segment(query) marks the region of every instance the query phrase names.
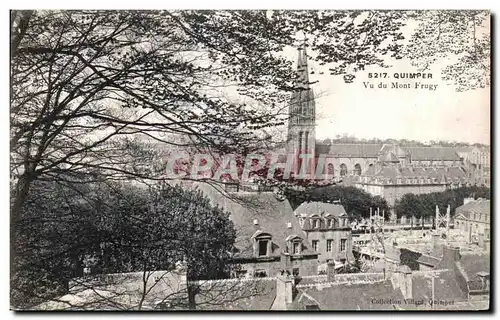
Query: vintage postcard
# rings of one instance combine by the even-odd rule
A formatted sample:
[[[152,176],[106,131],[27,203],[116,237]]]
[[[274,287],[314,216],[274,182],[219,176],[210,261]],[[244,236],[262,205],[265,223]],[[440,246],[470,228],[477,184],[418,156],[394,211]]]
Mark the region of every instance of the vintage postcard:
[[[236,311],[270,310],[367,311],[490,310],[491,184],[490,111],[490,12],[482,10],[237,10],[10,10],[10,189],[11,310],[87,310],[155,311],[186,310]]]

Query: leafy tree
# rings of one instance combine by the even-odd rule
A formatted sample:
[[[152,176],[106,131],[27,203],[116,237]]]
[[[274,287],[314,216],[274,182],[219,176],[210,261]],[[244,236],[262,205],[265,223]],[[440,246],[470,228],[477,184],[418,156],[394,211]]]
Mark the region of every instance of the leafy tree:
[[[449,204],[451,211],[450,213],[452,217],[455,213],[455,209],[463,204],[464,198],[468,197],[490,199],[490,189],[486,187],[471,186],[447,190],[443,192],[439,192],[433,193],[416,195],[411,193],[404,195],[400,200],[396,201],[395,210],[398,217],[405,216],[410,216],[414,215],[418,218],[423,217],[433,217],[435,214],[435,208],[436,204],[443,213]]]
[[[376,196],[375,197],[355,187],[350,186],[348,187],[338,185],[316,188],[311,188],[305,192],[301,190],[297,191],[292,189],[286,191],[286,195],[294,208],[299,206],[301,203],[309,201],[330,202],[340,202],[344,207],[351,219],[367,218],[370,214],[370,208],[375,211],[378,207],[382,213],[385,209],[385,215],[386,219],[389,219],[390,213],[386,200],[380,197]]]
[[[234,266],[230,263],[236,233],[227,213],[218,208],[212,207],[207,199],[197,192],[184,191],[180,188],[162,184],[147,189],[135,187],[115,185],[88,184],[72,189],[52,183],[36,183],[23,209],[21,223],[17,229],[15,267],[12,277],[12,305],[26,307],[66,293],[68,280],[83,275],[83,267],[90,268],[92,274],[134,272],[149,272],[157,270],[173,270],[177,261],[183,261],[187,264],[189,280],[227,277]]]
[[[490,87],[490,57],[491,53],[490,32],[490,12],[474,10],[430,10],[412,12],[408,14],[408,18],[418,22],[415,32],[411,36],[408,46],[406,46],[404,56],[422,71],[428,70],[433,63],[442,63],[446,64],[442,71],[442,78],[454,84],[457,91],[461,91],[480,88]]]

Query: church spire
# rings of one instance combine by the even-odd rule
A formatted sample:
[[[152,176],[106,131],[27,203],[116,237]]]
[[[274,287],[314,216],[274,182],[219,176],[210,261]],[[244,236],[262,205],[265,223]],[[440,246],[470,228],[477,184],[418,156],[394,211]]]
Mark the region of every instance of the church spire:
[[[297,77],[294,84],[295,88],[292,92],[289,107],[288,132],[288,137],[287,150],[289,154],[295,154],[296,158],[294,161],[293,173],[298,173],[302,165],[302,159],[298,155],[306,154],[315,156],[315,105],[313,89],[310,87],[308,71],[307,55],[305,42],[298,48],[297,69]],[[304,160],[305,167],[307,173],[313,172],[315,160],[311,158],[311,161]]]
[[[296,84],[297,87],[305,89],[309,89],[309,78],[308,69],[307,56],[305,40],[304,42],[298,49],[298,53],[297,68],[298,78]]]

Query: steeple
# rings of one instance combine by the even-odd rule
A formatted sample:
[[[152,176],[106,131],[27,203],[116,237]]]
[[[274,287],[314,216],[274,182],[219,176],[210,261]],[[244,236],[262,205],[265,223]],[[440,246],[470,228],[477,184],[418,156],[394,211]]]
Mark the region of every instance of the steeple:
[[[307,60],[307,56],[306,47],[305,43],[300,47],[299,46],[298,51],[297,68],[298,78],[296,82],[296,87],[299,88],[310,89],[309,82],[308,65]]]
[[[315,104],[313,91],[309,84],[309,79],[306,47],[305,43],[298,48],[297,69],[297,77],[294,85],[295,87],[291,95],[289,107],[287,152],[290,154],[296,154],[298,158],[299,154],[310,154],[315,155]],[[297,159],[296,165],[292,171],[296,172],[302,161]],[[311,170],[313,167],[314,159],[311,162]]]

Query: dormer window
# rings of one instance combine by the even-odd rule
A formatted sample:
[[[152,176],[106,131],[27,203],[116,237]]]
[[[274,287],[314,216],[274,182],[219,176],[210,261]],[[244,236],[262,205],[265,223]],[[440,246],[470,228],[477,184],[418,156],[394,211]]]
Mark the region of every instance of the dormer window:
[[[286,240],[290,249],[291,253],[294,255],[300,255],[302,250],[302,243],[303,239],[300,237],[296,235],[290,235],[292,236],[288,236]]]
[[[318,229],[319,227],[319,219],[315,218],[313,218],[312,221],[312,228],[314,229]]]
[[[329,228],[334,228],[335,226],[335,221],[334,219],[330,219],[329,218],[328,223]]]
[[[271,254],[271,249],[272,239],[271,235],[267,233],[263,233],[258,231],[260,233],[258,233],[254,236],[255,242],[254,247],[255,251],[255,255],[258,257],[263,257],[270,256]]]
[[[258,256],[267,256],[268,254],[268,240],[259,240],[258,243]]]
[[[297,255],[301,253],[301,242],[292,242],[292,250],[294,255]]]

